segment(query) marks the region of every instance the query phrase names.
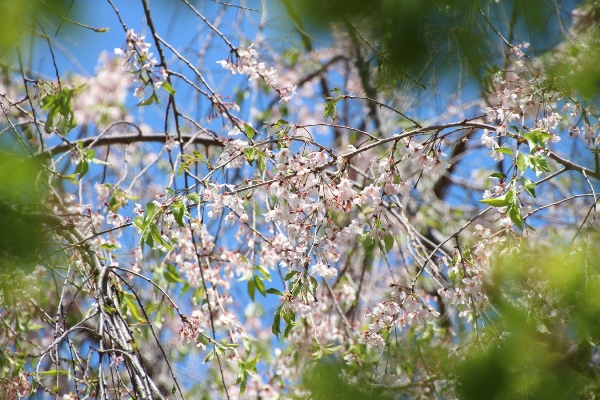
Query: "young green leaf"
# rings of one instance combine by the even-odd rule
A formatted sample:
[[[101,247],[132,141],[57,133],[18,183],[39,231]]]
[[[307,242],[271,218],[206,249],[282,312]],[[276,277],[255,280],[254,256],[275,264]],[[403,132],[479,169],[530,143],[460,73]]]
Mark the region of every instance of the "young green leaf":
[[[205,363],[209,362],[215,357],[216,353],[215,349],[212,349],[207,355],[203,361],[203,363]]]
[[[545,143],[553,136],[545,131],[540,129],[536,129],[528,132],[522,135],[525,140],[527,140],[531,150],[533,150],[538,147],[545,148]]]
[[[76,167],[75,172],[77,174],[79,174],[79,179],[81,179],[88,172],[89,168],[89,164],[87,159],[83,158],[78,164]]]
[[[506,195],[505,195],[495,198],[490,198],[479,200],[479,202],[495,207],[502,207],[507,206],[509,202]]]
[[[536,196],[535,191],[536,183],[527,178],[522,178],[522,180],[523,186],[526,192],[531,196],[535,198]]]
[[[182,203],[175,203],[171,205],[171,207],[173,216],[178,226],[183,227],[185,226],[183,218],[184,218],[186,210],[184,204]]]
[[[197,204],[200,204],[200,198],[199,194],[195,192],[191,192],[186,195],[186,199],[187,198],[193,202]]]
[[[276,311],[274,315],[274,318],[272,326],[272,332],[278,339],[278,337],[281,332],[280,328],[281,314],[281,307],[276,310]]]
[[[267,290],[266,288],[266,293],[271,294],[279,295],[280,296],[284,296],[284,294],[280,291],[274,288],[268,288]]]
[[[255,301],[255,297],[256,285],[254,279],[249,279],[247,285],[247,290],[250,297],[253,302]]]
[[[292,277],[296,276],[299,272],[295,270],[290,270],[292,271],[288,271],[284,278],[285,281],[287,281],[291,279]]]
[[[173,265],[169,264],[165,264],[164,270],[163,271],[163,275],[168,282],[175,283],[184,283],[185,281],[181,278],[179,273],[175,267]]]
[[[388,234],[384,238],[385,247],[386,253],[390,253],[389,252],[393,247],[394,243],[394,239],[393,236]]]
[[[517,167],[520,173],[524,174],[529,164],[529,155],[527,155],[521,152],[519,152],[516,159]]]
[[[257,158],[257,160],[258,166],[261,173],[263,173],[265,170],[266,168],[266,164],[265,159],[262,155]]]
[[[263,275],[265,279],[269,281],[271,280],[271,276],[268,270],[263,267],[259,265],[257,265],[256,268],[257,271]]]
[[[489,177],[491,178],[506,179],[506,175],[500,172],[491,173]]]
[[[530,161],[532,168],[537,176],[541,175],[544,172],[549,172],[551,171],[547,160],[545,157],[540,155],[541,156],[530,156]]]
[[[267,296],[266,295],[265,287],[262,278],[259,277],[261,276],[255,275],[253,280],[255,281],[255,285],[256,287],[263,297]]]
[[[244,124],[244,129],[246,134],[250,140],[253,140],[256,131],[255,131],[253,127],[248,124]]]
[[[338,100],[334,99],[325,103],[324,118],[326,119],[331,116],[333,122],[335,122],[337,111],[337,106]]]
[[[176,92],[169,82],[165,81],[163,81],[161,85],[162,90],[163,89],[171,95],[174,96]]]
[[[511,156],[514,154],[512,150],[507,148],[496,148],[498,149],[494,149],[498,152]]]
[[[523,228],[523,220],[520,211],[519,207],[515,206],[511,206],[508,211],[511,220],[521,231]]]
[[[173,250],[173,248],[170,244],[166,242],[159,231],[157,226],[155,225],[157,224],[151,224],[150,226],[150,230],[152,234],[153,239],[164,247],[169,251]]]

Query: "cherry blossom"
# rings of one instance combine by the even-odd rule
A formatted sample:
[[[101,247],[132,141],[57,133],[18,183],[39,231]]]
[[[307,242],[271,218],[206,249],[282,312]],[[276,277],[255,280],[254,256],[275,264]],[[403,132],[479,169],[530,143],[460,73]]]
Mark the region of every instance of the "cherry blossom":
[[[598,166],[593,163],[599,143],[600,112],[570,82],[572,70],[559,77],[550,73],[564,57],[584,57],[560,46],[541,58],[535,45],[511,43],[523,33],[503,37],[511,25],[491,4],[473,14],[491,34],[485,79],[463,87],[465,81],[438,75],[436,56],[419,76],[387,56],[383,39],[350,16],[317,37],[294,17],[294,5],[284,12],[216,2],[209,7],[183,0],[181,8],[196,23],[193,36],[164,24],[158,9],[144,1],[142,23],[109,2],[124,43],[111,56],[101,52],[93,76],[68,71],[55,55],[66,44],[47,34],[48,55],[35,48],[20,52],[17,64],[7,66],[0,90],[8,147],[18,149],[0,160],[0,167],[26,175],[32,159],[32,186],[1,181],[0,208],[32,228],[41,227],[42,246],[27,242],[25,255],[13,256],[27,267],[3,271],[0,304],[0,351],[6,359],[6,377],[0,378],[0,397],[17,398],[44,391],[58,398],[111,397],[159,398],[184,397],[188,391],[209,398],[311,398],[309,376],[323,359],[340,361],[336,377],[360,393],[363,387],[410,398],[456,397],[459,393],[453,368],[480,351],[508,345],[513,333],[501,314],[506,303],[525,313],[540,341],[556,330],[556,342],[596,345],[592,333],[575,330],[568,320],[578,307],[566,306],[552,281],[557,274],[546,271],[544,254],[558,242],[569,245],[569,258],[586,260],[585,281],[593,290]],[[273,18],[290,29],[282,36],[272,28]],[[510,271],[507,262],[518,263],[525,256],[522,271]],[[189,381],[180,371],[200,364]],[[570,35],[561,45],[588,43]],[[595,357],[584,367],[596,371]],[[425,35],[433,38],[440,26]]]

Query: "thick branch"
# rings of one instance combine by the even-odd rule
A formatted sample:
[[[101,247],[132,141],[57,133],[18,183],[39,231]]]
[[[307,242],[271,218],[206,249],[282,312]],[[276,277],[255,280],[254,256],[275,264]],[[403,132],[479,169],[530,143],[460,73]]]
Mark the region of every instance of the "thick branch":
[[[113,136],[99,137],[97,136],[85,138],[78,141],[82,143],[84,147],[89,147],[92,143],[94,147],[121,144],[129,144],[147,142],[165,143],[169,140],[177,140],[177,136],[169,136],[163,133],[143,134],[125,134],[117,136]],[[213,137],[206,134],[186,134],[182,133],[181,136],[185,143],[201,144],[207,146],[218,146],[222,148],[223,144]],[[75,144],[61,144],[47,150],[43,154],[54,156],[69,151]]]
[[[594,171],[563,158],[551,151],[549,151],[548,154],[549,157],[569,170],[574,170],[583,173],[600,180],[600,171]]]

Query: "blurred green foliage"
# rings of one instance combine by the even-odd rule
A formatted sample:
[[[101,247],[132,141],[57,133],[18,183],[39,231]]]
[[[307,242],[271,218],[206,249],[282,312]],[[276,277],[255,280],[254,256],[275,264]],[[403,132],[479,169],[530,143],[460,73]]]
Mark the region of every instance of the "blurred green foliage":
[[[25,39],[35,32],[39,34],[46,34],[53,37],[59,27],[67,28],[70,24],[64,24],[64,17],[66,16],[72,20],[77,20],[76,9],[74,2],[67,0],[28,0],[24,1],[14,0],[0,0],[0,52],[4,53],[8,51],[19,47],[26,43],[28,45],[32,43]]]
[[[462,79],[474,79],[480,83],[486,69],[496,64],[503,65],[505,53],[511,50],[506,41],[515,46],[528,41],[538,53],[528,55],[537,57],[547,52],[551,54],[554,48],[565,40],[565,32],[560,27],[569,25],[571,16],[564,10],[574,6],[575,1],[564,7],[542,0],[503,0],[499,2],[491,0],[375,0],[371,1],[351,0],[305,0],[294,5],[308,35],[318,36],[335,26],[347,32],[356,44],[367,42],[371,54],[362,54],[364,64],[378,67],[378,82],[381,87],[406,79],[427,85],[431,80],[443,75],[458,76]],[[578,72],[574,83],[577,89],[598,91],[600,79],[596,67],[600,45],[594,43]],[[565,71],[571,61],[567,61],[566,65],[557,66],[557,76]],[[584,1],[588,9],[598,9],[594,1]]]
[[[415,390],[430,385],[422,374],[425,364],[428,377],[435,377],[437,394],[430,390],[431,398],[443,398],[447,395],[465,400],[554,399],[594,398],[600,391],[600,371],[598,345],[600,341],[600,247],[596,246],[600,241],[589,238],[589,247],[585,256],[581,250],[574,254],[567,250],[529,247],[522,245],[523,251],[503,252],[496,255],[491,277],[486,287],[490,303],[486,310],[486,320],[481,314],[477,332],[473,329],[462,331],[461,336],[443,345],[428,331],[405,338],[378,356],[379,362],[349,366],[334,355],[324,358],[304,370],[304,384],[314,399],[403,399],[415,398]],[[407,385],[388,385],[374,382],[385,382],[382,366],[377,364],[385,364],[385,372],[392,382],[403,375]],[[460,349],[458,353],[452,350],[457,344]]]
[[[41,253],[48,245],[47,237],[49,228],[43,224],[43,220],[36,217],[36,210],[39,211],[41,197],[37,183],[40,166],[35,160],[8,152],[0,149],[0,292],[15,289],[22,275],[31,271],[39,261]]]
[[[600,61],[600,33],[597,28],[578,36],[577,40],[572,40],[567,42],[552,54],[547,55],[544,59],[546,65],[549,73],[548,75],[554,87],[564,93],[576,93],[589,100],[594,100],[600,92],[600,68],[598,68]]]
[[[499,335],[483,339],[480,348],[458,365],[457,374],[462,399],[552,399],[585,398],[600,392],[597,345],[600,341],[600,255],[597,247],[591,245],[586,256],[579,252],[574,254],[567,250],[551,251],[532,248],[519,254],[513,253],[499,255],[493,273],[493,278],[487,287],[491,302],[499,314],[493,322]]]
[[[309,389],[311,394],[310,398],[317,400],[355,400],[378,399],[390,399],[389,394],[384,392],[385,388],[377,388],[369,386],[360,386],[350,383],[343,373],[345,366],[342,360],[333,356],[323,358],[309,368],[305,369],[304,374],[304,384]]]

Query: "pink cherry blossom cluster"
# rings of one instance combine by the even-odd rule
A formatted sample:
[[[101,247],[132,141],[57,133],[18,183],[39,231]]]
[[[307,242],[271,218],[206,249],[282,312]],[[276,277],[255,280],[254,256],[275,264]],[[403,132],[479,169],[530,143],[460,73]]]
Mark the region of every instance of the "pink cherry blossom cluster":
[[[116,121],[131,119],[123,106],[126,100],[127,92],[132,83],[131,74],[122,68],[103,51],[99,57],[95,75],[90,77],[76,76],[72,78],[73,85],[80,88],[76,93],[76,99],[73,103],[73,110],[77,123],[87,125],[95,125],[102,128]]]
[[[135,33],[133,29],[129,29],[126,34],[126,42],[123,48],[115,48],[114,51],[117,56],[121,57],[123,69],[133,75],[136,86],[134,93],[135,97],[142,99],[146,98],[145,91],[147,87],[151,87],[153,93],[164,84],[168,77],[166,71],[162,68],[157,71],[155,69],[159,62],[150,51],[151,44],[145,41],[145,36]]]
[[[228,70],[235,74],[240,74],[247,75],[250,81],[260,78],[269,86],[278,92],[281,102],[288,102],[296,93],[296,86],[289,82],[285,83],[279,82],[277,71],[271,67],[267,67],[264,62],[258,62],[258,54],[253,44],[246,48],[240,47],[232,50],[226,60],[217,61],[223,68]]]
[[[401,329],[407,326],[423,325],[434,321],[439,316],[439,312],[434,309],[429,305],[425,303],[423,299],[410,291],[403,290],[398,293],[392,293],[394,300],[387,301],[378,303],[372,310],[365,309],[365,317],[371,317],[373,322],[368,325],[368,330],[363,332],[357,342],[372,345],[378,347],[383,347],[385,343],[383,337],[395,327]]]
[[[228,75],[222,84],[203,67],[204,51],[177,52],[149,22],[149,35],[170,56],[169,69],[150,52],[151,44],[133,30],[127,31],[124,47],[115,50],[117,61],[102,55],[94,78],[73,77],[71,84],[78,87],[72,107],[78,124],[87,124],[78,133],[86,148],[72,146],[76,139],[55,136],[45,149],[52,157],[47,220],[53,233],[52,250],[65,252],[52,276],[61,293],[49,313],[37,311],[45,326],[33,335],[54,334],[46,354],[64,368],[58,356],[63,345],[75,354],[87,345],[70,333],[79,328],[101,327],[99,347],[88,354],[100,355],[99,372],[108,367],[124,394],[128,381],[150,382],[149,377],[129,376],[138,352],[126,351],[131,331],[152,332],[145,338],[179,339],[151,361],[175,354],[204,359],[217,378],[203,381],[215,397],[246,398],[311,397],[298,383],[298,371],[311,368],[313,359],[336,353],[346,361],[339,377],[355,386],[413,389],[429,399],[447,377],[428,372],[429,358],[408,361],[411,352],[396,352],[415,337],[422,348],[464,346],[458,357],[470,351],[475,333],[480,345],[493,333],[481,319],[490,308],[488,287],[493,261],[518,250],[530,235],[531,215],[563,204],[546,202],[543,183],[562,173],[541,176],[560,159],[549,156],[561,133],[582,137],[588,145],[599,145],[597,112],[565,93],[555,94],[525,53],[528,45],[507,46],[508,63],[485,85],[493,92],[468,109],[441,101],[448,113],[425,120],[433,108],[412,93],[404,94],[371,78],[380,75],[371,59],[379,44],[357,28],[355,38],[336,28],[331,48],[315,42],[310,53],[296,47],[265,62],[271,44],[256,37],[257,46],[231,48],[218,76]],[[143,106],[157,101],[158,87],[172,93],[171,78],[194,95],[171,99],[158,134],[150,134],[147,126],[136,124],[123,105],[128,87],[133,83]],[[0,97],[8,122],[37,123],[35,109],[27,110],[28,93]],[[33,378],[16,370],[10,379],[0,379],[0,397],[19,397],[18,387]],[[238,103],[210,88],[232,88],[229,74],[241,74],[255,84],[241,85],[236,97],[251,100]],[[123,138],[107,129],[94,138],[93,125],[103,128],[120,120],[140,133]],[[78,382],[102,375],[92,367],[65,366]],[[76,326],[61,312],[54,327],[47,323],[59,309],[84,310]],[[12,133],[33,132],[23,143],[46,140],[49,134],[18,126]],[[67,194],[52,182],[79,176],[79,185]],[[228,18],[206,28],[229,44],[225,29]],[[203,104],[210,104],[207,121],[185,114]],[[594,189],[590,183],[591,195],[579,192],[568,201],[593,203]],[[562,162],[565,171],[591,177],[579,164]],[[265,98],[264,88],[277,91],[280,103],[294,101],[294,108]],[[84,175],[81,167],[87,162],[107,161]],[[480,163],[481,148],[494,159]],[[531,296],[545,292],[542,284],[532,288]],[[39,270],[54,268],[49,257]],[[484,101],[487,121],[478,114]],[[588,205],[585,220],[595,223]],[[567,194],[560,183],[551,191]],[[74,166],[60,163],[70,155]],[[317,99],[326,96],[325,112]],[[25,331],[22,343],[34,337]],[[498,169],[491,175],[482,165]],[[206,139],[190,132],[208,133]]]
[[[556,142],[560,140],[560,136],[556,132],[558,128],[568,128],[572,136],[577,136],[581,131],[585,132],[584,138],[589,144],[596,139],[595,146],[600,142],[597,136],[598,124],[592,125],[589,116],[596,114],[591,110],[583,110],[579,102],[573,98],[562,98],[562,94],[542,92],[538,89],[544,86],[543,77],[531,64],[524,61],[525,54],[523,50],[529,47],[527,43],[513,47],[513,68],[504,74],[496,74],[492,80],[497,90],[492,101],[495,105],[485,107],[483,111],[487,114],[488,120],[498,125],[495,133],[499,136],[506,135],[511,124],[517,128],[540,129],[551,134],[551,141]],[[491,138],[481,139],[485,146],[493,150],[489,154],[497,160],[501,160],[505,156],[494,150],[499,147],[493,144]],[[484,136],[488,136],[489,132],[484,130]],[[585,126],[580,129],[579,124]]]

